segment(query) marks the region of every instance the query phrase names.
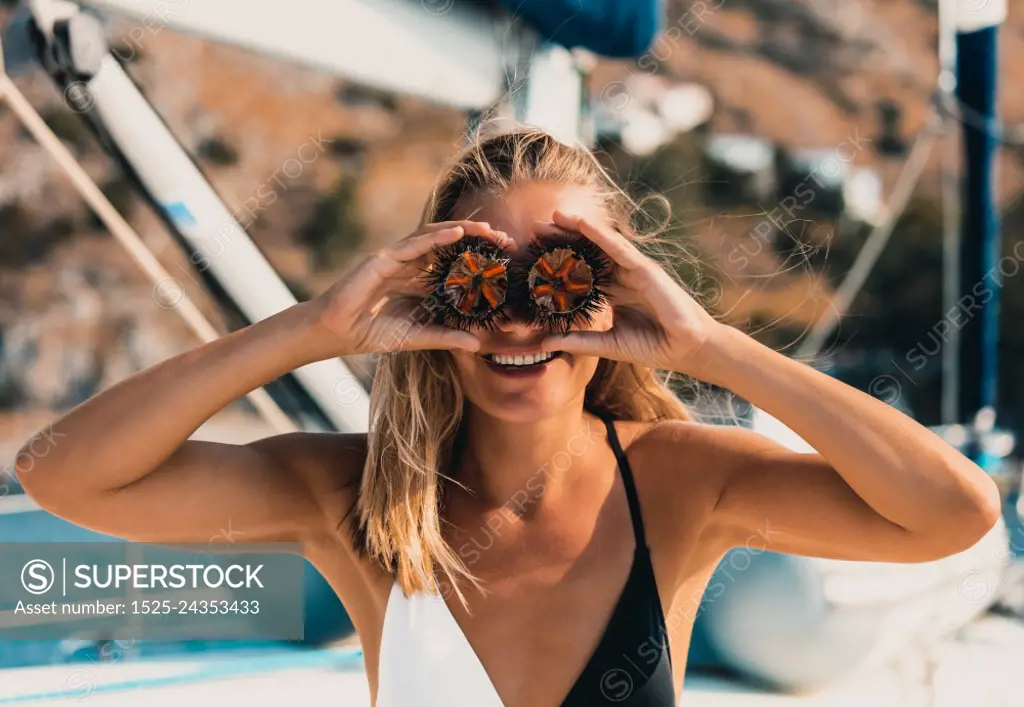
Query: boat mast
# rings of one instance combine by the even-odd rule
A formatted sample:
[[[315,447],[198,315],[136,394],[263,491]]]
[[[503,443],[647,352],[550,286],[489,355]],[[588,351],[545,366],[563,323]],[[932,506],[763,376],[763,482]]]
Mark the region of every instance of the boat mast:
[[[944,137],[941,153],[941,191],[943,238],[942,312],[951,312],[960,296],[960,261],[959,254],[962,211],[960,174],[962,169],[959,141],[951,134]],[[944,122],[952,120],[951,111],[947,109],[954,103],[957,84],[957,0],[940,0],[938,11],[938,50],[939,60],[938,99]],[[960,339],[958,327],[951,327],[942,354],[941,420],[944,425],[957,424],[961,419],[959,412],[959,394],[960,372],[959,363]]]
[[[957,112],[962,125],[964,170],[962,186],[963,210],[958,257],[958,302],[946,304],[945,313],[959,333],[957,357],[960,383],[958,394],[958,416],[961,421],[971,421],[981,412],[991,416],[997,403],[999,315],[1003,274],[1000,270],[1001,242],[995,189],[996,161],[1001,135],[997,114],[998,59],[997,52],[998,25],[1006,19],[1007,5],[1005,0],[988,0],[983,3],[956,3],[957,30],[955,51]]]

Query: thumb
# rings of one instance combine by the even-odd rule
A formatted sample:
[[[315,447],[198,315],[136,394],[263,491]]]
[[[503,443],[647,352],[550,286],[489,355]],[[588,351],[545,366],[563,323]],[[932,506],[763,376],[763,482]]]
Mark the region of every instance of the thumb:
[[[428,325],[417,331],[413,332],[403,340],[400,346],[401,350],[445,350],[458,349],[473,353],[479,351],[481,344],[480,340],[472,333],[438,325]]]
[[[542,351],[561,351],[580,355],[607,356],[612,349],[613,338],[610,332],[596,331],[587,331],[583,332],[572,332],[565,334],[554,334],[546,337],[541,344]]]

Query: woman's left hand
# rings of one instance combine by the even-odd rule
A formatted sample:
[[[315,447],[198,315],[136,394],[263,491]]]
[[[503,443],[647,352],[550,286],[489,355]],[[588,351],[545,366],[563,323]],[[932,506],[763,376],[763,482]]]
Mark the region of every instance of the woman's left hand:
[[[560,229],[579,233],[601,248],[612,262],[611,283],[605,289],[609,295],[614,317],[612,328],[606,331],[575,331],[547,336],[542,344],[544,350],[566,352],[632,362],[656,369],[678,371],[700,378],[702,368],[701,355],[709,343],[725,325],[719,323],[690,296],[664,269],[643,253],[623,235],[609,228],[597,225],[586,219],[556,211],[552,222]],[[551,229],[551,224],[537,223],[537,230]]]

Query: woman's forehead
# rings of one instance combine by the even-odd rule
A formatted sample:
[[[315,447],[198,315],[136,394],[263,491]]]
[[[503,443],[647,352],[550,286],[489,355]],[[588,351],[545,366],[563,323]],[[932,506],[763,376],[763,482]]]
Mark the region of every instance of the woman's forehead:
[[[539,221],[551,222],[555,210],[580,216],[599,222],[604,220],[605,213],[594,191],[585,187],[540,182],[519,186],[500,193],[478,193],[461,199],[453,211],[453,219],[487,222],[494,230],[504,231],[519,247],[535,239],[534,224]]]

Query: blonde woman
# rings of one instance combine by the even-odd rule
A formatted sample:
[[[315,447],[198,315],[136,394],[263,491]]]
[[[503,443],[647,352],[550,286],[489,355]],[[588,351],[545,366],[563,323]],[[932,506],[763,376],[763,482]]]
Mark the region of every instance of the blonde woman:
[[[52,427],[62,442],[20,477],[27,492],[48,510],[82,526],[136,541],[206,542],[227,526],[247,541],[296,541],[337,591],[362,641],[372,700],[379,707],[674,705],[682,687],[693,613],[680,607],[700,595],[724,552],[755,537],[763,550],[836,558],[898,562],[930,561],[969,548],[996,523],[1000,506],[996,487],[981,470],[912,419],[853,388],[769,349],[707,314],[665,270],[643,253],[629,227],[631,204],[589,155],[533,129],[479,140],[440,175],[417,232],[364,260],[322,296],[134,375],[69,412]],[[539,325],[521,304],[541,291],[534,279],[506,282],[510,308],[489,326],[449,326],[421,316],[437,251],[471,242],[493,247],[534,273],[537,240],[559,234],[604,262],[603,296],[566,329]],[[378,353],[369,435],[295,432],[240,446],[187,440],[192,432],[229,402],[299,366],[331,356]],[[777,417],[813,445],[819,454],[795,454],[745,429],[698,424],[653,371],[675,371],[731,390]]]

